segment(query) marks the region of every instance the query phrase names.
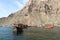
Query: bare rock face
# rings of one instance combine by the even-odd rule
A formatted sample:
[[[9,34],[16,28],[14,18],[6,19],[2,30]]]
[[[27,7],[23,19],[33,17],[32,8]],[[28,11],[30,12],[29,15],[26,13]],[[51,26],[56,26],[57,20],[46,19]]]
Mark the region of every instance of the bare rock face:
[[[34,26],[38,26],[42,25],[46,23],[49,23],[60,24],[60,0],[29,0],[29,1],[23,9],[18,11],[14,14],[13,13],[12,17],[8,17],[9,20],[7,21],[9,21],[7,25],[12,25],[14,23],[20,23],[29,25]],[[1,22],[1,19],[0,20],[1,23],[0,24],[3,23],[1,24],[5,25],[6,22],[5,21]],[[3,21],[4,19],[4,18],[2,19]],[[5,18],[5,19],[6,19],[7,18]]]

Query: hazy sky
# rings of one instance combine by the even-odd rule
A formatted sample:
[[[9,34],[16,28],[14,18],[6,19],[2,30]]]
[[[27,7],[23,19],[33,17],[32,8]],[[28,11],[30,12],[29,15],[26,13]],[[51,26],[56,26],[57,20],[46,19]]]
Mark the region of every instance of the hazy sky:
[[[2,17],[6,17],[10,14],[15,12],[23,8],[28,1],[29,0],[0,0],[0,19]]]

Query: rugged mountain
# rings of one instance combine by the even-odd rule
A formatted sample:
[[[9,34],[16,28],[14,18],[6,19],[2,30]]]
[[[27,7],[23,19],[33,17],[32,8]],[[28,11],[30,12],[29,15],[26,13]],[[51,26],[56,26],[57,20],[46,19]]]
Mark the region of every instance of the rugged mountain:
[[[13,14],[6,18],[0,18],[0,24],[3,25],[12,25],[14,23],[19,23],[35,26],[33,25],[38,26],[39,26],[46,23],[51,23],[58,24],[59,26],[60,22],[60,0],[29,0],[29,1],[23,9],[18,11],[14,14]],[[6,24],[6,22],[7,22],[7,23]]]
[[[0,25],[4,25],[2,26],[8,25],[9,21],[14,17],[14,14],[11,14],[7,17],[0,18]]]

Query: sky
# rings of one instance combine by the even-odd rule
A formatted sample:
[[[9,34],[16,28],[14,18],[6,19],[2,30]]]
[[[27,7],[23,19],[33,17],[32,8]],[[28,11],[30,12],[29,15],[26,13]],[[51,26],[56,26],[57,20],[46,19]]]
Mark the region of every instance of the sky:
[[[28,1],[29,0],[0,0],[0,19],[2,17],[6,17],[10,14],[22,9],[26,4]]]

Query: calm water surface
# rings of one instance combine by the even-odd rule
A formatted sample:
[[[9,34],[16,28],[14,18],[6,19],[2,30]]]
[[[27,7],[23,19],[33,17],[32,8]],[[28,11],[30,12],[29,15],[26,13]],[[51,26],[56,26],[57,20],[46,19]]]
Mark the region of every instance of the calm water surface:
[[[0,27],[0,40],[24,40],[23,34],[17,35],[13,33],[13,28],[11,27]]]
[[[24,29],[24,30],[23,34],[18,34],[18,35],[14,33],[13,32],[13,28],[11,27],[0,27],[0,40],[60,40],[60,28],[58,28],[58,31],[56,27],[56,31],[54,28],[53,31],[49,30],[44,30],[46,29],[42,30],[42,28],[32,28]]]

